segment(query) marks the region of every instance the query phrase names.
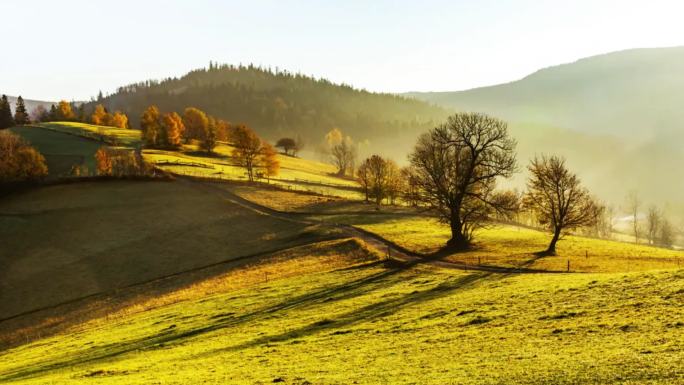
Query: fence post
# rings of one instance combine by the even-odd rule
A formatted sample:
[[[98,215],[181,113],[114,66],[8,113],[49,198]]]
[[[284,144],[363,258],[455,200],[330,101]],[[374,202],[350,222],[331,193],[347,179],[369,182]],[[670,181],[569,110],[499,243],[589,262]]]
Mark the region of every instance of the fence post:
[[[570,261],[568,258],[567,263],[567,272],[571,271],[570,270]]]

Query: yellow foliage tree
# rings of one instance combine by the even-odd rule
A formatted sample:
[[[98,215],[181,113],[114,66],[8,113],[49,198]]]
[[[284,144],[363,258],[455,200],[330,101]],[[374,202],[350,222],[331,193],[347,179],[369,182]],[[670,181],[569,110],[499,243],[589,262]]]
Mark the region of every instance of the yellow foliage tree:
[[[75,119],[75,115],[73,111],[70,103],[64,100],[63,100],[58,103],[58,105],[56,111],[56,116],[57,120],[71,120]]]
[[[116,111],[112,116],[111,121],[110,123],[112,127],[123,128],[127,128],[128,126],[128,116],[123,113],[119,111]]]

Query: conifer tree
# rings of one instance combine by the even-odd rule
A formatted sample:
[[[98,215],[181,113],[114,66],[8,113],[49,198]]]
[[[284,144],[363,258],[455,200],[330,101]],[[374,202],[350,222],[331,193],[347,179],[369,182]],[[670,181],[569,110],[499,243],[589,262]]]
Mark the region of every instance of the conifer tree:
[[[16,103],[14,119],[15,124],[22,125],[29,124],[30,122],[29,116],[23,99],[21,96],[19,96]]]
[[[5,129],[13,126],[14,122],[11,111],[10,105],[8,99],[6,95],[2,95],[2,97],[0,100],[0,129]]]

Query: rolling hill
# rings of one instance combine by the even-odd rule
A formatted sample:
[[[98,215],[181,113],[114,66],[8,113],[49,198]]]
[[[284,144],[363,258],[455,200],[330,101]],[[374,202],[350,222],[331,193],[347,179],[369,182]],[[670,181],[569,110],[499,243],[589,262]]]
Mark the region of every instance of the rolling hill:
[[[308,143],[309,149],[316,147],[330,129],[337,127],[358,142],[369,144],[384,151],[395,152],[395,146],[412,142],[418,133],[433,126],[448,114],[445,109],[412,99],[395,95],[373,93],[302,75],[250,66],[211,65],[208,69],[197,69],[179,78],[166,79],[162,81],[147,81],[118,88],[116,93],[89,104],[86,109],[93,109],[95,104],[102,103],[110,110],[121,110],[128,114],[133,125],[137,126],[140,115],[150,104],[154,104],[164,111],[181,111],[188,106],[195,106],[214,116],[235,123],[245,123],[253,127],[263,136],[273,141],[284,135],[292,136],[299,135]]]
[[[540,70],[520,80],[505,84],[456,92],[412,93],[405,95],[458,110],[485,112],[507,120],[519,142],[519,159],[526,164],[528,158],[538,153],[550,152],[564,154],[592,189],[602,197],[618,204],[622,202],[627,190],[636,189],[651,203],[669,203],[681,205],[684,194],[684,181],[676,176],[678,165],[684,163],[684,151],[680,148],[684,138],[684,47],[655,49],[635,49],[586,58],[573,63],[565,64]]]
[[[37,100],[24,99],[24,101],[28,111],[30,112],[39,105],[44,106],[48,111],[52,104],[56,104],[56,102],[43,101]],[[8,98],[12,112],[14,113],[17,97],[11,96],[8,95]]]

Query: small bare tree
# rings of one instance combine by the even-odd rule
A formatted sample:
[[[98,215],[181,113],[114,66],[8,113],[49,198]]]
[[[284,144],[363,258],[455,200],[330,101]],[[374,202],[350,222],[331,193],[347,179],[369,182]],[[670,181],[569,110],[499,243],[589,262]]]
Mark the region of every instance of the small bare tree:
[[[661,211],[656,205],[650,207],[647,213],[646,220],[647,239],[649,244],[653,245],[657,243],[660,233],[661,226],[663,219],[663,215]]]
[[[641,207],[641,201],[637,191],[633,190],[628,193],[627,198],[627,207],[630,214],[632,218],[632,226],[633,234],[635,238],[635,243],[639,243],[640,234],[639,211]]]
[[[518,202],[511,202],[511,194],[501,194],[495,191],[495,182],[498,177],[511,177],[516,170],[515,140],[509,137],[506,123],[483,114],[473,113],[458,113],[448,118],[446,123],[421,136],[409,158],[416,176],[415,181],[421,191],[421,196],[429,206],[436,210],[443,222],[448,223],[451,229],[451,238],[447,243],[447,247],[458,249],[466,249],[471,242],[474,231],[488,221],[493,213],[510,213],[518,206]]]
[[[533,159],[528,167],[530,175],[528,182],[528,191],[524,199],[525,206],[536,214],[537,219],[540,224],[548,227],[552,231],[553,236],[545,253],[547,255],[556,255],[556,244],[563,232],[582,227],[595,225],[602,209],[585,188],[581,186],[579,178],[568,170],[563,159],[557,156],[543,157]]]

